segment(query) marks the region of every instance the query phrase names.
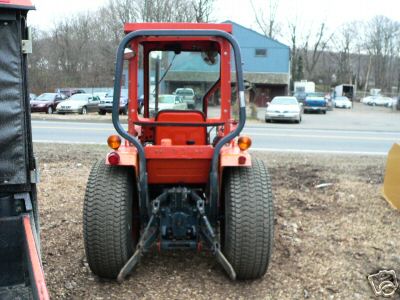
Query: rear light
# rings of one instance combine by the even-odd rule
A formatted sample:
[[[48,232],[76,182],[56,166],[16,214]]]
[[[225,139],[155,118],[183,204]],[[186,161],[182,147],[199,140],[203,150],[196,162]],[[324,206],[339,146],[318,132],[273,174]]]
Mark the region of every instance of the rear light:
[[[241,164],[245,164],[246,162],[246,157],[244,156],[239,156],[238,159],[238,163]]]
[[[112,152],[110,153],[109,153],[107,158],[109,163],[111,164],[109,165],[118,165],[120,160],[120,157],[118,153],[116,152]]]
[[[120,147],[121,143],[121,138],[117,135],[110,135],[107,140],[108,146],[113,149],[116,150]]]
[[[243,136],[239,137],[238,141],[238,145],[241,151],[242,149],[242,151],[246,150],[251,147],[252,142],[250,138],[246,136]]]

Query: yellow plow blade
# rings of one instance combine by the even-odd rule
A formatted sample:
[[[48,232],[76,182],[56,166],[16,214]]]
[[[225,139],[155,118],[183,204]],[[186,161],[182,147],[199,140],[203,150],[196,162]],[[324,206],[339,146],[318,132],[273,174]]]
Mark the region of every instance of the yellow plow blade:
[[[387,160],[386,171],[385,175],[383,188],[382,193],[383,197],[391,204],[391,206],[397,209],[400,209],[400,143],[395,143],[389,152]]]

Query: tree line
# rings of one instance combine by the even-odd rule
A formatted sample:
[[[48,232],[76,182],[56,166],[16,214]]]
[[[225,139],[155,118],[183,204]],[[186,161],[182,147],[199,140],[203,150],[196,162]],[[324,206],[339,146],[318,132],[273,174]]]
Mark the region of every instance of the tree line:
[[[31,91],[37,93],[54,90],[59,87],[105,87],[113,85],[116,49],[124,35],[123,24],[129,22],[209,22],[213,3],[214,0],[109,0],[106,5],[92,12],[83,12],[76,15],[70,16],[56,22],[50,30],[44,31],[33,28],[32,33],[34,51],[29,57],[29,62],[28,66]]]
[[[388,94],[400,94],[400,22],[387,17],[378,15],[367,21],[351,21],[334,30],[328,28],[325,21],[310,29],[301,26],[301,16],[290,20],[284,24],[277,21],[277,13],[279,6],[279,0],[265,0],[262,7],[255,7],[252,1],[251,2],[258,27],[266,36],[276,39],[285,38],[291,49],[291,74],[292,82],[304,79],[310,80],[328,87],[344,83],[355,84],[359,91],[367,92],[369,88],[380,88]]]
[[[114,75],[114,64],[116,48],[123,37],[123,24],[129,22],[211,22],[214,0],[109,0],[105,5],[92,12],[85,12],[57,21],[51,29],[46,31],[33,29],[33,53],[29,57],[29,71],[31,90],[37,93],[54,90],[59,87],[97,87],[112,86]],[[400,86],[400,22],[379,15],[368,21],[352,21],[333,31],[328,28],[325,22],[308,30],[301,26],[301,19],[288,20],[285,24],[277,21],[278,0],[265,0],[265,7],[256,7],[250,2],[253,8],[255,19],[261,31],[268,37],[280,40],[291,47],[291,82],[304,79],[313,81],[328,88],[337,84],[348,83],[357,85],[358,89],[367,91],[373,87],[389,92],[398,93]]]

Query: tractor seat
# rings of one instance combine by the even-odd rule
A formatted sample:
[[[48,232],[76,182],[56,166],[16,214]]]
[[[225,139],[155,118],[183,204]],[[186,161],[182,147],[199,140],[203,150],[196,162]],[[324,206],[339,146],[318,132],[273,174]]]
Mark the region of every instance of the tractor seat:
[[[170,139],[172,145],[207,145],[207,127],[198,127],[182,124],[182,126],[175,124],[170,126],[155,126],[155,136],[154,140],[156,145],[161,145],[161,140],[166,139]],[[177,123],[205,123],[206,119],[203,112],[196,110],[162,110],[157,113],[154,121]]]

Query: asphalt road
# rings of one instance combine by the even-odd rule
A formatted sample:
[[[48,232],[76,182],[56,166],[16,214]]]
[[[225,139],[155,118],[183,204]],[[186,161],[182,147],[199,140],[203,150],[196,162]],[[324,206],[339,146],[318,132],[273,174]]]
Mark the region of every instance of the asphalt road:
[[[278,126],[281,124],[263,124],[251,123],[245,126],[244,133],[252,137],[253,144],[251,149],[256,150],[284,152],[327,153],[386,155],[393,143],[400,141],[400,131],[368,130],[326,129],[319,129],[305,128],[293,126]],[[44,121],[32,120],[33,132],[33,138],[34,142],[68,143],[81,144],[106,144],[107,137],[115,131],[111,123],[99,123],[56,121]]]

